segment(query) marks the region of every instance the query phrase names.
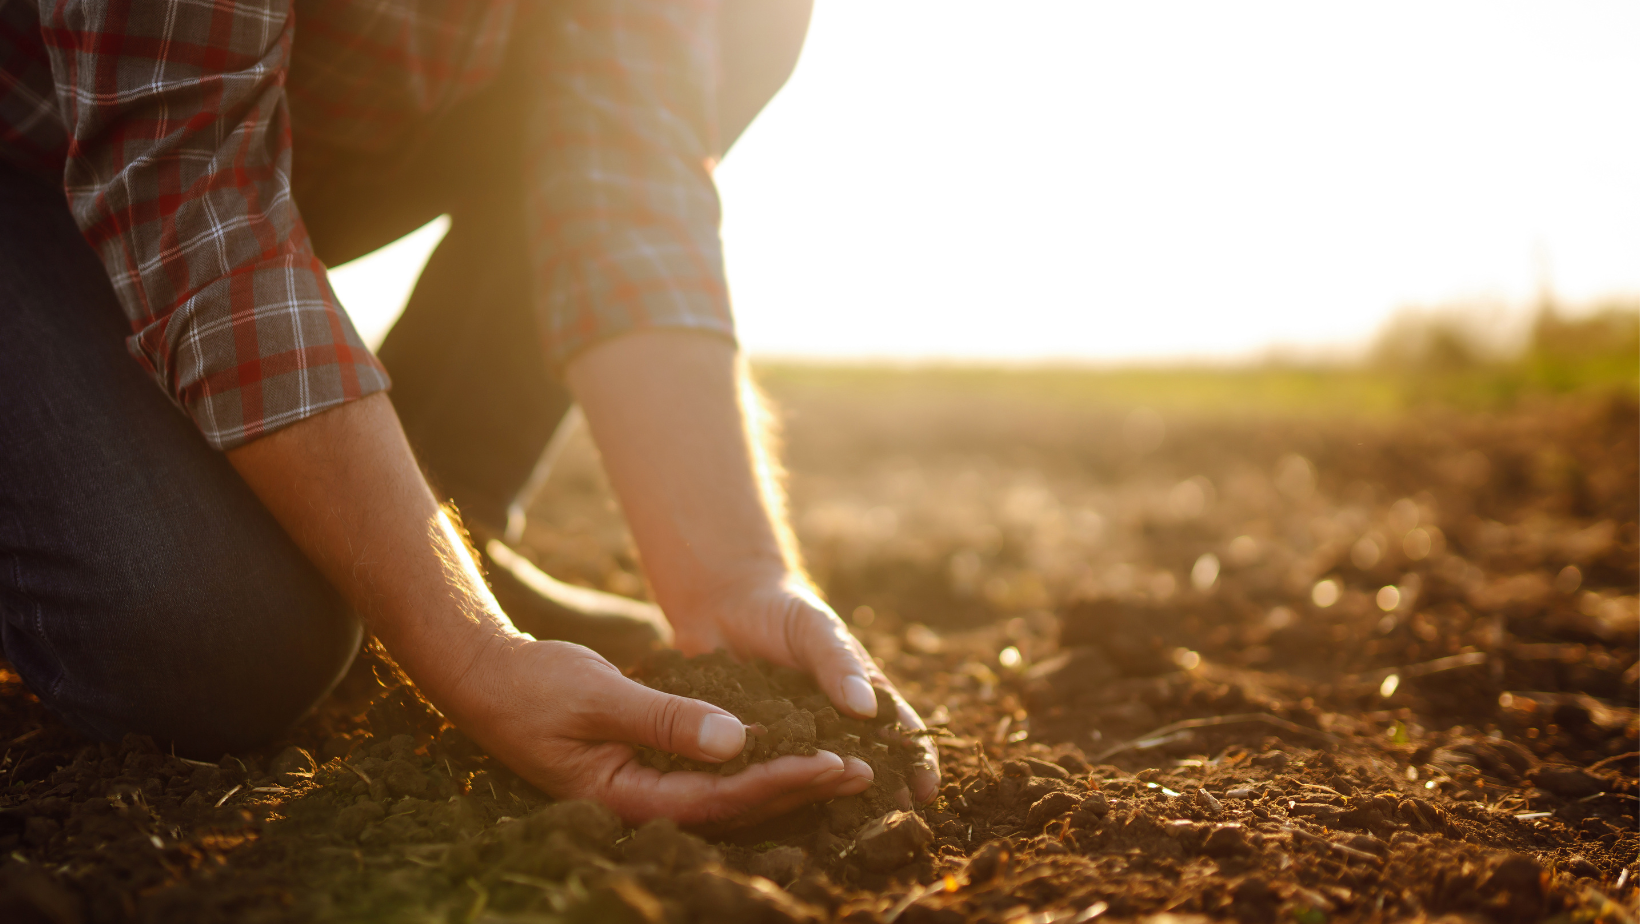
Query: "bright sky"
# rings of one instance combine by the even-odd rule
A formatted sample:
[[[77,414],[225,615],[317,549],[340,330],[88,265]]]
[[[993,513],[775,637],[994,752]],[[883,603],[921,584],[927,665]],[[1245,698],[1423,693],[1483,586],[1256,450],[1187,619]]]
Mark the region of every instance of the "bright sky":
[[[743,343],[756,355],[834,357],[1133,360],[1253,357],[1276,345],[1320,350],[1362,340],[1399,306],[1470,300],[1531,301],[1545,268],[1563,299],[1640,293],[1640,16],[1633,0],[1598,2],[1094,2],[1090,0],[818,0],[809,42],[795,76],[718,169],[730,285]],[[401,248],[336,271],[338,289],[365,329],[379,329],[401,302],[417,263],[440,232],[435,227]]]

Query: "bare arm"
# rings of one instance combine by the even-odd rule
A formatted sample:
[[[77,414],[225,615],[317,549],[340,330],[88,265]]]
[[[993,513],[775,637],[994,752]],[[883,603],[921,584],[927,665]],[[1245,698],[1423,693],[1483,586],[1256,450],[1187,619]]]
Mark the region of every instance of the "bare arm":
[[[307,555],[344,596],[431,699],[453,699],[484,648],[523,640],[486,589],[453,526],[439,507],[418,468],[386,395],[376,395],[343,406],[226,453],[229,461]]]

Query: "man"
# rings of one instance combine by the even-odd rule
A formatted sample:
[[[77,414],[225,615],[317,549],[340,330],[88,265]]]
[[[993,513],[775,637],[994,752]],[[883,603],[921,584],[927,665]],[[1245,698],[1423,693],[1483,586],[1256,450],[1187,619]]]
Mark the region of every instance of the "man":
[[[361,618],[442,712],[517,772],[555,796],[601,799],[631,822],[663,815],[691,824],[747,821],[869,786],[870,768],[829,754],[782,758],[730,776],[656,772],[633,761],[634,743],[714,762],[740,753],[746,730],[722,709],[642,688],[587,648],[519,633],[502,609],[411,453],[411,443],[481,537],[493,537],[572,399],[583,409],[634,534],[656,597],[685,652],[726,649],[808,670],[841,711],[864,718],[888,684],[833,612],[809,590],[789,543],[778,496],[750,428],[722,274],[711,164],[790,71],[808,14],[800,0],[601,0],[515,5],[509,0],[147,0],[0,0],[0,533],[0,602],[6,656],[46,704],[95,739],[142,732],[201,756],[276,736],[327,692],[357,650]],[[374,248],[446,211],[453,225],[377,362],[336,304],[323,268]],[[509,579],[509,607],[563,611]],[[913,795],[931,799],[937,777],[931,754]],[[896,695],[903,723],[921,723]]]

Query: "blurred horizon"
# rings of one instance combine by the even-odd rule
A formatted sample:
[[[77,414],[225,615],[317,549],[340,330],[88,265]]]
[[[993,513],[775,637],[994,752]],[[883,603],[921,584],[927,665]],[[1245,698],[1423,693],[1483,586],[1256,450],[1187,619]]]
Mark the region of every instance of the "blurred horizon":
[[[1522,345],[1543,303],[1571,316],[1640,300],[1640,78],[1640,59],[1626,47],[1640,31],[1640,4],[1384,3],[1365,10],[1293,3],[1124,5],[1045,0],[1003,8],[974,0],[818,0],[809,41],[794,76],[717,169],[729,279],[741,342],[755,359],[930,364],[1136,366],[1354,362],[1369,358],[1405,316],[1468,317],[1492,339]],[[369,340],[383,334],[442,230],[435,226],[334,273],[337,290]]]

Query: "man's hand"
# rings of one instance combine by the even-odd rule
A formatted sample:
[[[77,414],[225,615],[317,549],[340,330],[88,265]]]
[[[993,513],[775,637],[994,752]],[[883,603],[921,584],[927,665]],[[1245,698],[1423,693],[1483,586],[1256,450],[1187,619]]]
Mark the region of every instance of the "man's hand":
[[[651,330],[626,334],[588,348],[568,366],[568,380],[587,418],[629,522],[659,604],[674,627],[679,648],[694,655],[722,647],[739,657],[758,657],[810,672],[841,712],[863,718],[876,714],[874,687],[892,693],[901,725],[918,730],[924,725],[869,658],[835,613],[808,588],[791,545],[773,462],[750,428],[744,374],[734,345],[711,336],[672,330]],[[936,794],[938,772],[933,745],[923,737],[925,765],[911,784],[916,798],[926,802]]]
[[[662,773],[636,764],[631,744],[648,745],[702,760],[721,761],[737,755],[744,745],[744,728],[731,716],[703,702],[659,693],[628,680],[602,658],[580,646],[534,640],[514,629],[483,582],[458,529],[439,508],[418,470],[386,395],[373,395],[308,419],[228,453],[228,459],[290,535],[351,603],[430,700],[474,739],[526,779],[555,796],[600,798],[633,824],[657,816],[706,825],[755,820],[808,801],[859,792],[871,779],[833,754],[780,758],[726,778],[706,773]]]
[[[685,654],[699,654],[722,648],[742,659],[756,657],[809,672],[841,712],[859,718],[875,717],[879,706],[873,688],[887,692],[895,702],[896,720],[906,731],[926,729],[923,721],[877,667],[834,611],[795,577],[783,581],[729,592],[693,617],[678,621],[675,643]],[[933,800],[938,786],[937,753],[930,737],[922,736],[913,740],[924,756],[910,783],[910,790],[896,794],[903,808],[910,808],[911,800],[926,802]]]
[[[744,725],[730,713],[702,701],[667,694],[639,685],[591,650],[567,643],[516,639],[495,644],[478,659],[454,703],[461,727],[522,777],[560,798],[584,798],[603,802],[631,824],[660,815],[690,825],[746,824],[810,802],[855,794],[871,784],[870,768],[823,751],[808,757],[788,756],[753,765],[731,776],[691,771],[663,772],[638,764],[632,745],[643,745],[701,761],[719,763],[740,754],[747,738]]]

